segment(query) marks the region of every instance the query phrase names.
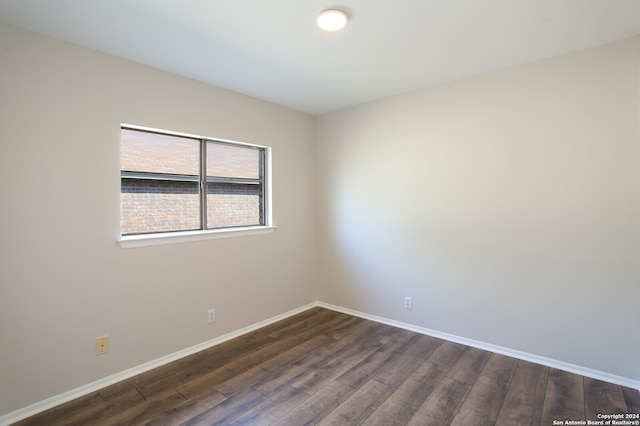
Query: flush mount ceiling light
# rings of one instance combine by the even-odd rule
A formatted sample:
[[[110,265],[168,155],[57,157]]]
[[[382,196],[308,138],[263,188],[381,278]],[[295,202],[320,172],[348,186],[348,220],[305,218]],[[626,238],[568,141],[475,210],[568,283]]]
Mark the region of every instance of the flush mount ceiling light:
[[[318,17],[317,20],[317,25],[322,29],[326,31],[334,31],[338,30],[342,28],[346,25],[348,19],[346,13],[340,10],[333,9],[323,11]]]

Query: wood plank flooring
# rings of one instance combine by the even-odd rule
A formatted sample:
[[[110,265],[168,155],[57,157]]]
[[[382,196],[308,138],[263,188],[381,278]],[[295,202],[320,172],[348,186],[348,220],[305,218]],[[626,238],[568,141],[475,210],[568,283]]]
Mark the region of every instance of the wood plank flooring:
[[[314,308],[206,350],[105,388],[17,423],[21,425],[311,425],[553,425],[556,420],[597,420],[597,414],[640,413],[640,392],[634,390],[408,331],[320,308]]]

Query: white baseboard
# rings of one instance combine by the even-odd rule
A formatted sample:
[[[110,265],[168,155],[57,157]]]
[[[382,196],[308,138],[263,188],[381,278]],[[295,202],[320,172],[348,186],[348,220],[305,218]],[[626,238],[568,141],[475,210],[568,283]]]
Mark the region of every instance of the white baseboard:
[[[14,411],[0,417],[0,426],[6,426],[62,404],[96,391],[113,384],[217,345],[307,310],[314,307],[320,307],[427,335],[481,349],[524,360],[588,377],[627,387],[640,390],[640,381],[627,378],[552,359],[462,337],[457,336],[361,312],[317,301],[213,339],[115,374]]]
[[[556,360],[537,355],[495,345],[429,329],[361,312],[322,302],[317,302],[317,306],[351,315],[423,334],[472,347],[485,350],[542,365],[577,374],[587,377],[607,382],[638,390],[640,391],[640,380],[636,380],[585,367]]]
[[[88,384],[54,396],[9,413],[0,417],[0,426],[6,426],[75,399],[99,390],[105,387],[153,369],[196,353],[271,324],[317,306],[317,301],[287,312],[210,340],[129,369],[104,378]]]

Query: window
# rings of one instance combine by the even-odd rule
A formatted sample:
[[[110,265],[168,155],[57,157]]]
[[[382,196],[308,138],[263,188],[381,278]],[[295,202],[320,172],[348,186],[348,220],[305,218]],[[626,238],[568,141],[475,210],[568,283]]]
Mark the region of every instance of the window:
[[[217,230],[265,226],[269,225],[267,174],[269,148],[260,146],[123,125],[121,129],[120,164],[121,190],[120,200],[121,220],[121,233],[122,237]]]

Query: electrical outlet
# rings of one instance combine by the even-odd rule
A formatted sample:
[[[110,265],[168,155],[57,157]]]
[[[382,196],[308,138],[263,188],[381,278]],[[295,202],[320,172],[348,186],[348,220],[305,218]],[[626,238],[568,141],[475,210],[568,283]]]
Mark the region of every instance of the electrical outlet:
[[[412,307],[412,298],[408,296],[406,296],[404,300],[404,308],[407,309],[411,309]]]
[[[215,322],[215,309],[212,309],[208,310],[208,323],[212,323]]]
[[[106,335],[105,336],[101,336],[96,338],[96,343],[95,354],[98,355],[103,354],[108,352],[109,346],[109,337],[110,336]]]

